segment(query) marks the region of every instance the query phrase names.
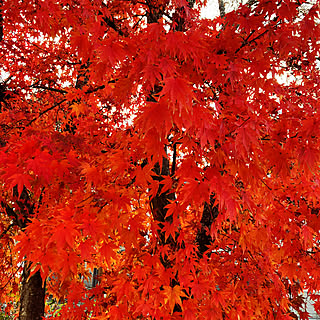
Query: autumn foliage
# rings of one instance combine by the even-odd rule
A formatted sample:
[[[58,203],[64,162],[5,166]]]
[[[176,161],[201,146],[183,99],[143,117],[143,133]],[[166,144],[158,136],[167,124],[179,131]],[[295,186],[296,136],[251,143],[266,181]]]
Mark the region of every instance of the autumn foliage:
[[[47,305],[45,313],[62,319],[294,319],[296,313],[303,319],[309,319],[304,307],[303,293],[307,293],[315,302],[315,309],[320,311],[320,203],[320,115],[318,110],[320,90],[319,60],[320,54],[319,1],[307,2],[302,0],[250,1],[236,10],[212,20],[200,18],[200,11],[207,1],[165,0],[122,1],[90,0],[1,0],[1,6],[0,167],[0,303],[7,303],[7,312],[17,310],[24,266],[29,266],[29,276],[39,273],[48,296],[59,305],[59,312]],[[98,285],[87,289],[85,282],[94,268],[99,268]]]

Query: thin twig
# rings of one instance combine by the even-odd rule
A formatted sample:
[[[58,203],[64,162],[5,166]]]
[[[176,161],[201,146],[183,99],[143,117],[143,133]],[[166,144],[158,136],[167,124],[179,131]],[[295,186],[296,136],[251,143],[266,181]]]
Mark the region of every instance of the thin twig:
[[[10,224],[7,228],[7,229],[3,231],[0,235],[0,239],[2,239],[14,225],[15,224]]]
[[[59,106],[66,101],[68,100],[66,99],[64,99],[59,102],[48,108],[40,113],[39,114],[38,116],[29,121],[30,122],[26,125],[29,126],[35,121],[41,117],[43,115],[49,111],[50,111],[57,107],[58,106]]]
[[[15,275],[16,277],[16,275],[20,268],[21,270],[22,266],[21,264],[20,266],[18,266],[16,270],[12,273],[10,277],[4,286],[0,287],[1,292],[8,284],[12,279]]]
[[[39,85],[32,85],[31,88],[41,89],[50,91],[57,92],[62,94],[66,94],[68,92],[62,89],[55,88]]]

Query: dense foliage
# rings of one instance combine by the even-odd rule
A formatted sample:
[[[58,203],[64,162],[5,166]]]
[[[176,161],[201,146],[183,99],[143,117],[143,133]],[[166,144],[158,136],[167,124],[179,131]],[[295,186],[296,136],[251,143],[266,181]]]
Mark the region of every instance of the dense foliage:
[[[307,320],[302,293],[307,292],[315,302],[315,310],[320,310],[320,263],[319,240],[320,160],[319,67],[319,2],[310,3],[302,0],[250,1],[236,10],[213,20],[200,19],[200,10],[206,1],[166,0],[28,0],[1,0],[1,57],[2,79],[0,93],[0,216],[0,301],[15,309],[14,302],[27,295],[29,279],[38,274],[47,296],[58,305],[59,313],[48,305],[46,312],[62,319],[292,319],[296,313]],[[99,269],[95,288],[88,288],[85,284],[94,268]]]

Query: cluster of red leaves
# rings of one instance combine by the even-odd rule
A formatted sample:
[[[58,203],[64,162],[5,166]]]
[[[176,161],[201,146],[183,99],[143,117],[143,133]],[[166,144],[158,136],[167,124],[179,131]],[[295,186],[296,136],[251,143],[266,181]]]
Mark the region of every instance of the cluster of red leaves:
[[[12,300],[17,291],[17,270],[24,259],[33,262],[33,271],[41,270],[42,279],[47,279],[47,292],[63,302],[60,319],[82,319],[86,316],[98,319],[292,319],[292,309],[305,316],[300,295],[306,289],[320,310],[319,232],[320,150],[319,81],[319,3],[305,5],[303,1],[258,1],[214,20],[199,19],[199,10],[204,1],[197,1],[193,8],[185,1],[145,1],[4,0],[2,6],[4,36],[1,42],[1,62],[6,80],[0,108],[0,186],[2,207],[0,229],[0,286],[1,302]],[[206,252],[199,254],[197,238],[205,203],[209,203],[212,194],[220,212],[206,231],[211,240]],[[168,200],[165,222],[155,221],[150,200],[160,193],[175,195]],[[90,290],[85,287],[83,279],[89,277],[93,266],[102,269],[98,286]],[[162,178],[162,189],[154,167],[164,165],[163,157],[167,158],[172,174]],[[27,192],[32,212],[22,212],[20,199],[23,192]],[[26,222],[26,228],[18,229],[17,221]],[[184,18],[184,29],[178,30],[176,26]],[[8,206],[17,217],[8,215]],[[159,233],[164,235],[165,243],[159,240]],[[168,18],[173,11],[176,22]]]

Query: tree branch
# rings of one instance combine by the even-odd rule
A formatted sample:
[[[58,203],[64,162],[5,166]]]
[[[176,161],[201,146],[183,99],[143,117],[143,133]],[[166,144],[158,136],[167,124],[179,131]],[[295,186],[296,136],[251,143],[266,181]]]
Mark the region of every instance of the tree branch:
[[[15,224],[11,224],[6,228],[7,229],[3,231],[0,235],[0,239],[2,239],[14,225]]]
[[[223,18],[225,15],[225,7],[224,0],[218,0],[219,6],[220,16]]]
[[[121,36],[125,36],[124,32],[117,26],[114,20],[115,19],[112,19],[106,16],[105,15],[102,19],[106,24],[108,26],[118,33]],[[106,8],[107,8],[107,5],[103,2],[102,1],[102,6]],[[102,15],[102,12],[99,13]]]
[[[49,111],[52,110],[58,106],[59,106],[66,101],[68,100],[66,99],[64,99],[50,107],[39,113],[39,115],[31,120],[30,119],[29,123],[26,125],[29,126],[35,121],[41,117],[43,115]]]
[[[56,92],[63,94],[65,94],[68,92],[62,89],[59,89],[45,86],[39,85],[32,85],[31,87],[36,89],[40,89]]]
[[[120,36],[124,36],[124,32],[120,29],[119,28],[114,21],[107,17],[103,17],[103,20],[106,24],[108,26],[117,32]]]

